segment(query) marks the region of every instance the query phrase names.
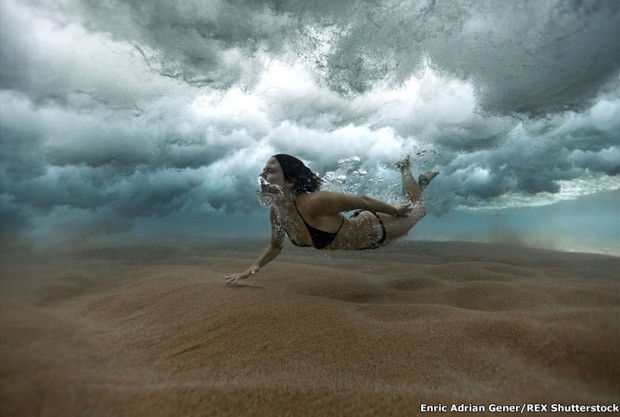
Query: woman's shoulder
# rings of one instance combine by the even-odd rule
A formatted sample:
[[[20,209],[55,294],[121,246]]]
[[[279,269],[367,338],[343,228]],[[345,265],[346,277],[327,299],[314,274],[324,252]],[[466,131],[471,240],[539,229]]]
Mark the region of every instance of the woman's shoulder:
[[[299,195],[297,198],[297,203],[298,207],[304,214],[321,216],[327,214],[332,214],[343,210],[339,207],[343,205],[348,205],[349,199],[357,197],[342,193],[327,191],[317,191],[307,194]]]
[[[320,204],[327,201],[340,198],[347,195],[345,194],[328,191],[316,191],[314,192],[308,192],[299,194],[296,199],[297,203],[301,203],[306,205]]]
[[[338,192],[327,191],[319,190],[321,191],[308,192],[300,194],[310,198],[316,199],[319,198],[332,198],[342,196],[348,196],[349,194],[340,193]]]

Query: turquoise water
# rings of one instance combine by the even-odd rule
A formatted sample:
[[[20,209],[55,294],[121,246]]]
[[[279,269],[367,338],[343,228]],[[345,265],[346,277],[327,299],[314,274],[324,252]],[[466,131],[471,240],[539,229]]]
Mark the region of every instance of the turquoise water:
[[[0,217],[3,238],[51,245],[64,241],[93,242],[153,235],[264,235],[265,210],[256,199],[255,180],[269,156],[283,152],[300,157],[325,180],[326,190],[369,195],[395,203],[401,201],[399,175],[393,163],[409,153],[415,175],[430,170],[441,172],[424,196],[429,213],[413,237],[485,239],[502,233],[543,245],[611,252],[617,248],[620,177],[620,51],[618,47],[620,8],[619,2],[514,1],[318,2],[201,2],[110,2],[96,3],[77,0],[60,4],[6,0],[0,4]]]

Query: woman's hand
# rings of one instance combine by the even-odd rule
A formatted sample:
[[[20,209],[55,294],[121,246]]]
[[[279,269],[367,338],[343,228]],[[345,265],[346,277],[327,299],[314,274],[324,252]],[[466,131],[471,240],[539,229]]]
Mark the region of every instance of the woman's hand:
[[[256,266],[254,266],[247,269],[247,270],[240,273],[232,274],[226,277],[225,276],[226,284],[234,285],[237,284],[238,280],[243,279],[245,279],[252,275],[257,273],[260,269],[260,267]]]
[[[410,203],[397,205],[393,207],[396,209],[396,214],[395,212],[394,217],[405,217],[409,215],[413,209],[413,206],[411,202]]]

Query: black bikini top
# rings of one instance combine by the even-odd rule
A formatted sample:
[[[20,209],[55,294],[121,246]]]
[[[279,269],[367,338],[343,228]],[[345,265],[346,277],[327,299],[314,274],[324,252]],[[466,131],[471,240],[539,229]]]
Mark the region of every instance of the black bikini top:
[[[343,224],[345,220],[343,217],[341,224],[339,228],[336,232],[332,233],[320,230],[313,227],[307,223],[299,211],[296,204],[295,200],[293,200],[296,209],[301,218],[305,225],[310,235],[314,248],[318,249],[322,249],[326,247],[334,241]],[[293,244],[299,247],[308,247],[311,245],[303,245],[296,242],[291,238],[287,230],[286,232],[289,238]]]

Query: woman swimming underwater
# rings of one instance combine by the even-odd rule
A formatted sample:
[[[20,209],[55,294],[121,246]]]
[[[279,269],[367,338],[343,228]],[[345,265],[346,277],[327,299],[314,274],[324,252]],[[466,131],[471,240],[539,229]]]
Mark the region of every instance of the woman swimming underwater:
[[[353,250],[378,248],[406,234],[427,213],[421,201],[421,192],[438,173],[430,172],[419,176],[419,181],[415,181],[410,170],[408,157],[398,162],[397,166],[401,171],[403,193],[410,202],[396,206],[368,197],[332,192],[319,191],[322,180],[316,175],[300,160],[290,155],[280,154],[271,157],[260,175],[261,185],[260,195],[268,196],[271,203],[270,215],[271,227],[271,242],[253,264],[245,271],[227,276],[226,283],[233,284],[256,273],[264,266],[278,256],[282,249],[285,232],[293,244],[327,250]],[[350,218],[345,217],[342,212],[356,210]]]

